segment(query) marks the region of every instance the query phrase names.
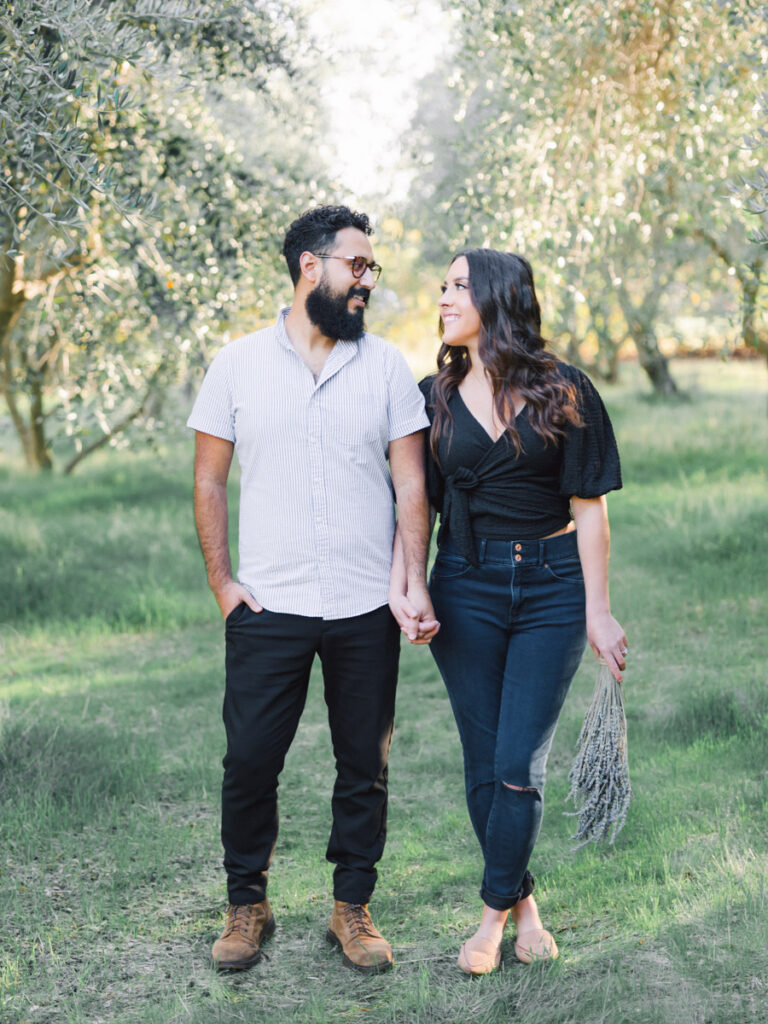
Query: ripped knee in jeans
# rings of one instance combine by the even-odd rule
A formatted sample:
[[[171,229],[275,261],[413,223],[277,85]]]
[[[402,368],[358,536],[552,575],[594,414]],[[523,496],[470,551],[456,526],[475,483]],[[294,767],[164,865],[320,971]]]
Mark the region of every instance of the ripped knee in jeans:
[[[533,794],[540,798],[541,794],[538,788],[527,786],[517,786],[502,779],[502,785],[508,789],[516,792],[529,793]]]

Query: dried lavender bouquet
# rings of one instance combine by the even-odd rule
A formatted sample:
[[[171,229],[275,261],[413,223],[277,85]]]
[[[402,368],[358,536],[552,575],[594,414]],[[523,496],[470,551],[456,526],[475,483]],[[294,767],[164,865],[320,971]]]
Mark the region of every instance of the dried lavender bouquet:
[[[571,838],[577,841],[576,850],[590,841],[597,842],[607,838],[612,844],[625,822],[631,795],[627,750],[627,733],[621,686],[614,678],[604,661],[601,658],[594,692],[583,723],[578,742],[579,749],[569,774],[570,789],[567,799],[573,799],[577,811],[564,813],[578,817],[577,831]]]

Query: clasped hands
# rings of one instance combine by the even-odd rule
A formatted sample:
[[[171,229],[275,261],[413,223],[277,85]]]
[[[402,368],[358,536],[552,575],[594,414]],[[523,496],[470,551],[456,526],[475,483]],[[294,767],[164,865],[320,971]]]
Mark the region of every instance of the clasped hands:
[[[389,605],[392,613],[401,629],[412,644],[428,644],[441,627],[435,617],[428,591],[426,586],[412,586],[405,595],[390,592]],[[231,578],[216,588],[215,595],[224,619],[241,602],[247,603],[255,613],[262,612],[262,607],[252,596],[248,590],[236,581]]]
[[[419,586],[410,586],[406,594],[390,591],[389,606],[391,611],[402,631],[413,645],[428,644],[439,630],[440,624],[436,619],[426,585]]]

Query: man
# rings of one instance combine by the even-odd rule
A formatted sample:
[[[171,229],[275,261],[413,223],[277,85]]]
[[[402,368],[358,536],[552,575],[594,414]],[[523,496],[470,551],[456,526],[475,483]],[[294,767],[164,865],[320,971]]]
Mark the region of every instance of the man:
[[[314,655],[321,659],[336,771],[327,859],[334,864],[334,906],[327,938],[342,949],[345,964],[364,972],[387,969],[393,962],[391,947],[374,926],[367,911],[385,841],[388,755],[392,733],[400,631],[387,606],[394,522],[393,486],[414,617],[403,626],[412,641],[425,640],[437,629],[424,577],[429,525],[423,466],[423,431],[428,425],[421,395],[400,353],[364,329],[364,311],[381,269],[373,260],[368,217],[342,206],[314,208],[295,220],[282,247],[294,286],[294,301],[273,326],[226,344],[211,364],[187,424],[196,430],[195,519],[210,584],[226,622],[226,687],[223,714],[227,738],[222,795],[222,835],[229,901],[225,931],[212,947],[213,960],[220,969],[244,969],[255,963],[276,925],[265,892],[278,829],[277,782],[303,710]],[[234,448],[241,466],[238,576],[233,579],[228,548],[226,484]]]

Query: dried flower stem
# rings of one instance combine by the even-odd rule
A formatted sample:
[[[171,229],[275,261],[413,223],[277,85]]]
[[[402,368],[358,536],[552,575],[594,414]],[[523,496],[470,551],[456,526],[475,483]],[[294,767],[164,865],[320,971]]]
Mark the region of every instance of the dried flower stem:
[[[573,799],[576,812],[564,812],[578,818],[577,832],[571,837],[577,841],[576,850],[590,841],[597,842],[606,838],[612,844],[625,822],[631,796],[627,749],[626,722],[621,687],[601,659],[594,692],[578,740],[578,753],[569,774],[570,790],[566,799]]]

